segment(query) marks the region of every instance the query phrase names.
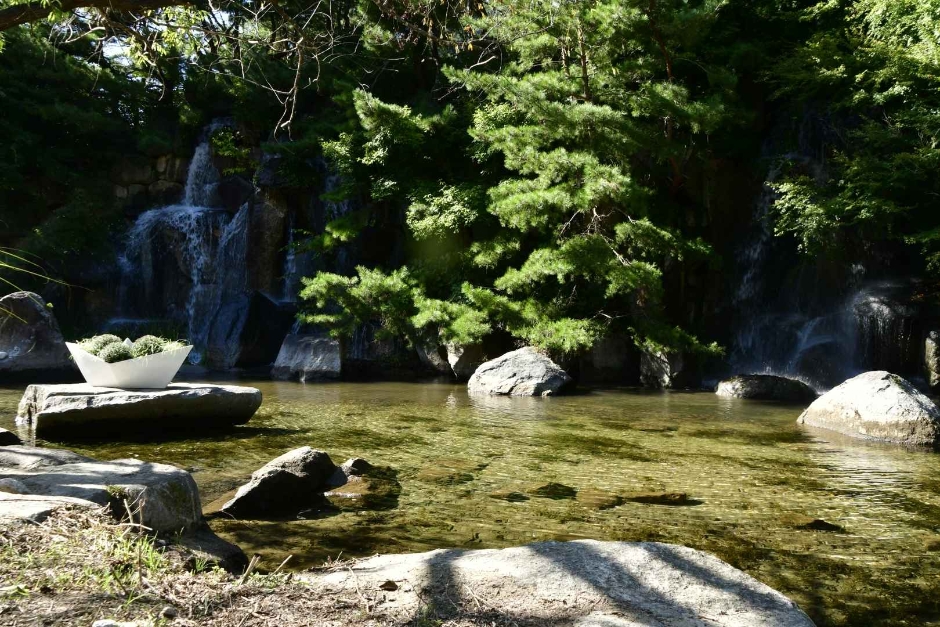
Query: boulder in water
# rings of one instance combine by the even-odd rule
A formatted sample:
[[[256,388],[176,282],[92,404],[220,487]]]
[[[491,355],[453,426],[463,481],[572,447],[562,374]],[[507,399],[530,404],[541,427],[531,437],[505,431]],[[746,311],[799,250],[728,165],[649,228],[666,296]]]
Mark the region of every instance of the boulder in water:
[[[513,623],[591,626],[711,625],[717,627],[813,627],[813,623],[793,601],[710,554],[685,547],[658,543],[601,542],[592,539],[567,542],[545,542],[503,549],[469,550],[448,549],[416,554],[381,555],[357,562],[349,567],[299,576],[316,589],[354,596],[365,590],[384,590],[386,608],[395,608],[404,623],[419,615],[443,622],[457,614],[467,624]]]
[[[0,298],[0,375],[33,376],[39,377],[77,375],[77,371],[72,363],[57,321],[40,296],[34,293],[21,291]]]
[[[676,351],[643,349],[640,355],[640,381],[644,387],[655,389],[670,389],[694,386],[696,383],[694,373],[683,353]]]
[[[718,383],[716,390],[717,396],[747,399],[789,401],[794,402],[813,401],[817,396],[816,392],[803,382],[783,377],[770,375],[738,375]]]
[[[940,408],[903,378],[885,371],[873,371],[861,374],[842,383],[813,402],[797,419],[800,424],[836,431],[853,437],[912,445],[936,445],[940,440]]]
[[[285,337],[271,373],[272,378],[281,380],[296,379],[302,382],[310,380],[339,378],[341,374],[341,347],[338,340],[318,335],[290,334]]]
[[[321,496],[336,468],[327,453],[304,446],[284,454],[268,463],[253,473],[249,482],[240,487],[233,498],[222,506],[221,511],[237,518],[260,518],[295,514],[302,509],[315,503]]]
[[[481,394],[523,396],[547,396],[557,394],[573,382],[564,370],[550,359],[532,347],[524,347],[482,364],[477,369],[468,382],[468,391],[472,394]]]
[[[30,427],[40,437],[50,437],[61,434],[92,439],[114,434],[128,435],[158,429],[162,432],[185,431],[232,426],[247,423],[262,403],[262,395],[259,389],[249,387],[183,383],[172,383],[166,389],[136,390],[97,387],[86,384],[36,385],[28,386],[19,404],[17,424]]]

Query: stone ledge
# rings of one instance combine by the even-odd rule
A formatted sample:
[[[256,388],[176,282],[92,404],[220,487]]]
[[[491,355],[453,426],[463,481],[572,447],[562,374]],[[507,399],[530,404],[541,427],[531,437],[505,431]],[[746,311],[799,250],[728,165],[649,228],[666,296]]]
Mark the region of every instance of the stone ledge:
[[[37,437],[48,438],[57,434],[93,438],[108,436],[132,435],[141,430],[156,430],[162,433],[187,432],[246,424],[261,405],[262,397],[260,390],[249,387],[185,383],[175,383],[162,390],[130,390],[96,387],[87,384],[29,385],[18,407],[17,425],[28,427]]]

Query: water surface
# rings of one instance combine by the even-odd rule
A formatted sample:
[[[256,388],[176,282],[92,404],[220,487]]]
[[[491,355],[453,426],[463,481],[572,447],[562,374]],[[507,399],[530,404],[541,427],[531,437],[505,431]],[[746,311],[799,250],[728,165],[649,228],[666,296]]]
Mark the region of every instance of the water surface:
[[[396,508],[378,511],[346,512],[316,519],[274,522],[214,521],[216,532],[261,556],[270,569],[289,555],[295,569],[320,563],[325,559],[449,547],[501,547],[548,539],[656,540],[684,544],[712,552],[796,600],[821,625],[940,625],[940,455],[848,440],[820,431],[810,431],[794,423],[801,407],[719,398],[709,393],[618,391],[590,391],[576,396],[540,399],[468,397],[464,386],[438,383],[341,383],[307,384],[239,381],[263,389],[264,404],[250,424],[227,434],[150,443],[55,443],[101,459],[133,456],[191,469],[206,505],[246,480],[252,471],[287,450],[306,444],[327,451],[337,463],[354,455],[397,470],[402,489]],[[531,497],[532,490],[553,481],[584,493],[599,490],[622,496],[642,492],[685,492],[692,505],[672,506],[628,502],[605,510],[574,499]],[[0,389],[0,426],[10,428],[22,388]],[[843,527],[843,533],[801,528],[808,517]],[[511,492],[531,495],[528,500],[493,498]]]

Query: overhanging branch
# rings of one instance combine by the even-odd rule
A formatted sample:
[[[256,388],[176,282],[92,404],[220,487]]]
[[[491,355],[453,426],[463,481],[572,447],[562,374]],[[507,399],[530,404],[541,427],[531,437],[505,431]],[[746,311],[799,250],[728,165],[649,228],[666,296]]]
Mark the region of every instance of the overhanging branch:
[[[104,10],[125,11],[136,11],[149,10],[172,6],[189,5],[193,3],[188,0],[61,0],[56,6],[37,1],[9,6],[0,10],[0,31],[7,30],[15,26],[44,19],[54,10],[69,11],[82,8],[95,8]]]

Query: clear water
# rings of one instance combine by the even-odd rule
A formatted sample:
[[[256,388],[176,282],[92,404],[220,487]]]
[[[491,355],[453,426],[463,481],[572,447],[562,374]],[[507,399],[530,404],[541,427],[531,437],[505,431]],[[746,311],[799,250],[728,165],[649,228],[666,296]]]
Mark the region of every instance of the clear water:
[[[102,459],[132,456],[191,468],[206,505],[245,480],[252,471],[286,450],[307,444],[328,451],[337,463],[353,455],[396,469],[403,489],[396,509],[346,513],[319,519],[282,522],[214,521],[213,528],[273,568],[289,554],[294,568],[317,564],[330,557],[427,550],[439,547],[501,547],[539,540],[583,538],[668,541],[710,551],[795,599],[821,625],[940,625],[940,455],[837,438],[823,431],[811,432],[794,424],[801,407],[719,398],[710,393],[595,391],[569,397],[526,399],[469,397],[462,385],[428,383],[342,383],[308,384],[240,381],[263,389],[264,404],[250,424],[226,435],[150,443],[56,443]],[[696,505],[674,506],[628,503],[601,511],[574,499],[531,498],[518,503],[491,497],[495,492],[526,491],[551,481],[583,491],[600,490],[621,495],[639,492],[686,492]],[[10,428],[22,388],[0,389],[0,426]],[[845,528],[843,533],[797,529],[794,516],[818,518]]]

